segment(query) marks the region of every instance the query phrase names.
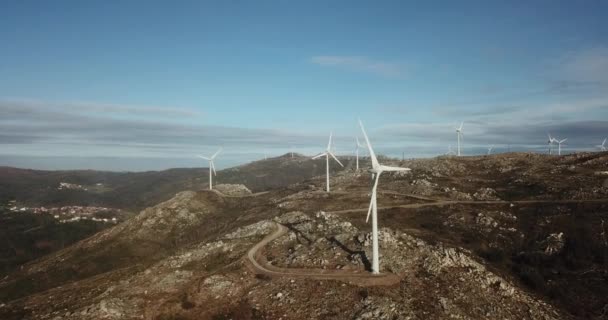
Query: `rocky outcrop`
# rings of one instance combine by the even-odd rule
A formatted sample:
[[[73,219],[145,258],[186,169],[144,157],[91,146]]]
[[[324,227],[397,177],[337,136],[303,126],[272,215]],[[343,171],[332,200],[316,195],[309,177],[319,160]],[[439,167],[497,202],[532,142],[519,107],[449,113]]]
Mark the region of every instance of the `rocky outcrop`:
[[[213,189],[227,196],[244,196],[251,195],[252,193],[245,185],[241,184],[219,184],[213,187],[215,188]]]
[[[493,201],[500,200],[497,195],[495,190],[491,188],[485,187],[486,188],[481,188],[476,192],[473,194],[473,198],[476,200],[489,201]]]
[[[546,243],[546,247],[544,251],[544,253],[548,255],[552,255],[557,254],[561,252],[565,244],[565,241],[563,232],[559,232],[561,233],[554,233],[549,235],[545,241]]]

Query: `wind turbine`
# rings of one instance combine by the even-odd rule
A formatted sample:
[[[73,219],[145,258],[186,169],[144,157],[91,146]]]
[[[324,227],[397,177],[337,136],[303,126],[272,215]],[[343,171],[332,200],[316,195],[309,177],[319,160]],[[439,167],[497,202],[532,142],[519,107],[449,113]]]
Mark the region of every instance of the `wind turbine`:
[[[494,145],[493,145],[489,147],[488,150],[487,155],[490,155],[494,147]]]
[[[386,166],[379,164],[368,138],[364,128],[363,123],[359,119],[359,123],[367,145],[372,164],[372,168],[369,171],[375,179],[372,191],[370,204],[367,215],[366,222],[368,221],[371,213],[372,219],[372,246],[373,250],[372,265],[372,274],[379,274],[379,248],[378,243],[377,208],[377,191],[378,183],[381,173],[387,171],[410,171],[411,169],[407,168]]]
[[[355,151],[356,155],[356,171],[360,170],[359,169],[359,150],[361,147],[365,147],[365,145],[361,144],[357,136],[356,139],[356,147]]]
[[[324,152],[313,157],[312,159],[316,159],[321,157],[324,156],[326,157],[326,191],[330,193],[329,172],[329,157],[331,156],[340,166],[344,167],[342,164],[333,153],[331,149],[332,145],[332,132],[330,132],[329,139],[329,141],[326,149],[325,152]]]
[[[448,147],[448,152],[445,153],[445,155],[455,155],[455,153],[452,149],[452,147],[450,144]]]
[[[566,139],[560,140],[556,140],[556,141],[558,144],[558,155],[561,155],[561,144],[565,142],[566,140],[567,142],[567,137]]]
[[[463,126],[463,122],[462,121],[460,127],[456,128],[457,138],[458,143],[457,154],[459,156],[461,156],[461,137],[463,141],[464,139],[462,130]]]
[[[552,145],[557,142],[558,142],[558,140],[554,138],[550,135],[550,133],[547,134],[549,139],[548,141],[549,151],[550,156],[552,153]]]
[[[211,157],[206,157],[199,155],[198,157],[209,161],[209,189],[212,190],[212,172],[213,170],[213,174],[216,175],[216,172],[213,160],[215,159],[218,154],[222,151],[222,150],[221,146]]]
[[[600,145],[595,146],[601,150],[599,151],[607,151],[607,146],[606,148],[605,144],[608,138],[606,138],[602,141],[604,142]]]

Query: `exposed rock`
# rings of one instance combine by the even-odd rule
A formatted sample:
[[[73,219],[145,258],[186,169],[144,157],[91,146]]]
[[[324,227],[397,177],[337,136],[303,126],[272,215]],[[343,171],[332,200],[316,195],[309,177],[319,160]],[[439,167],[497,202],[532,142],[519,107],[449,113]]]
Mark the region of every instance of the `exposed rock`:
[[[225,195],[230,196],[246,196],[252,194],[252,193],[245,185],[241,184],[219,184],[214,186],[214,190],[215,190]]]
[[[547,244],[546,248],[544,252],[548,255],[553,255],[559,253],[563,248],[565,243],[564,236],[562,232],[558,233],[556,233],[550,234],[546,240],[546,244]]]
[[[272,229],[273,225],[270,221],[264,220],[259,222],[245,227],[239,228],[237,230],[222,237],[222,239],[235,239],[247,237],[258,236],[268,234]]]
[[[476,224],[477,224],[482,227],[483,231],[489,232],[493,229],[497,227],[498,227],[498,222],[493,218],[491,216],[485,215],[482,213],[478,213],[478,214],[475,219]]]
[[[500,200],[497,195],[495,190],[491,188],[485,187],[487,188],[480,188],[477,192],[473,194],[473,198],[477,200],[486,201],[491,201]]]

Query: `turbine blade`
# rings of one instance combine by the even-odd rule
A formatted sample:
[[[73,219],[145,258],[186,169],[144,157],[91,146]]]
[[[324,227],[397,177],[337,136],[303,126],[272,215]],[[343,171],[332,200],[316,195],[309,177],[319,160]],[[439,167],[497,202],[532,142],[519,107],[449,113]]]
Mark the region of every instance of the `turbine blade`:
[[[372,167],[374,168],[378,168],[379,167],[379,163],[373,150],[371,144],[367,135],[364,128],[363,124],[361,120],[359,120],[359,123],[366,142],[367,147],[369,152],[372,163]]]
[[[568,140],[566,139],[568,138],[561,140],[560,143],[562,143]]]
[[[343,165],[337,158],[333,153],[329,152],[328,154],[332,156],[331,157],[343,167],[344,167]]]
[[[462,121],[460,126],[458,130],[461,131],[463,127],[464,121]]]
[[[366,223],[368,223],[371,212],[375,201],[376,195],[377,194],[373,191],[372,190],[372,195],[370,201],[370,202],[366,219]]]
[[[223,148],[221,146],[216,153],[213,154],[211,158],[211,159],[215,159],[216,156],[219,155]]]
[[[311,158],[313,159],[313,160],[321,157],[326,155],[328,153],[324,152],[322,153],[321,153]]]
[[[216,170],[214,164],[214,163],[211,159],[210,164],[210,166],[212,169],[215,177],[217,175]]]
[[[608,138],[605,138],[603,141],[602,146],[604,146]]]
[[[369,207],[367,216],[366,220],[366,224],[368,222],[371,212],[372,209],[374,204],[376,204],[377,196],[377,187],[381,171],[375,176],[375,180],[374,185],[372,189],[372,194]]]
[[[209,160],[207,161],[211,160],[207,157],[201,156],[203,155],[198,155],[198,157],[204,159],[205,160]]]
[[[333,132],[330,131],[329,139],[327,149],[325,150],[330,151],[331,149],[331,145]]]
[[[398,167],[388,166],[380,165],[380,170],[385,171],[411,171],[411,169],[410,168]]]

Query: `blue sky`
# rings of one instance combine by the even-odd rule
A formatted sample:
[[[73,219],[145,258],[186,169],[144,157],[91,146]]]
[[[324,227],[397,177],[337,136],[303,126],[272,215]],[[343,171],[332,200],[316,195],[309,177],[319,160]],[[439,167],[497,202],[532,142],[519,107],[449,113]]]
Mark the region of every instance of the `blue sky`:
[[[465,120],[465,154],[481,153],[492,143],[497,149],[545,151],[546,131],[568,139],[567,151],[590,150],[608,134],[608,3],[604,1],[567,2],[551,1],[472,2],[340,1],[258,1],[254,2],[202,1],[0,1],[0,164],[39,168],[137,170],[203,165],[191,155],[213,153],[218,146],[225,147],[224,160],[218,159],[219,168],[287,152],[292,144],[299,153],[312,154],[324,147],[329,130],[335,131],[337,153],[352,154],[359,116],[365,122],[377,152],[395,156],[426,157],[440,154],[456,143],[454,125]]]

